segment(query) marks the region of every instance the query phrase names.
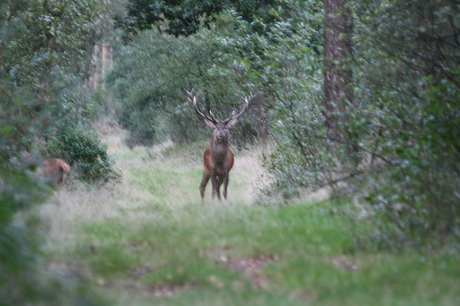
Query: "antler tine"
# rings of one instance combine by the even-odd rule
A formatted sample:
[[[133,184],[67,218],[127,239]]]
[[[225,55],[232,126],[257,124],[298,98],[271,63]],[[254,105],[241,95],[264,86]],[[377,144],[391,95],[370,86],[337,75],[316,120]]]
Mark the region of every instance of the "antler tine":
[[[244,98],[245,104],[249,104],[249,100],[250,101],[257,96],[251,92],[250,91],[250,95],[249,96],[245,96]]]
[[[239,118],[248,108],[249,104],[249,100],[250,102],[255,96],[251,92],[249,97],[244,97],[244,105],[242,109],[239,113],[235,115],[235,110],[233,110],[231,117],[225,120],[226,121],[230,121],[230,120]]]
[[[191,91],[188,91],[186,90],[188,96],[188,100],[193,104],[191,105],[195,105],[196,103],[196,96],[194,92],[194,89],[191,89]]]
[[[231,118],[235,118],[235,119],[240,117],[248,108],[248,105],[250,104],[246,103],[245,104],[241,111],[236,115],[233,115],[233,113]]]
[[[202,111],[199,110],[197,103],[197,96],[199,96],[194,93],[194,89],[190,90],[192,91],[187,91],[189,101],[192,103],[197,114],[201,117],[214,123],[216,123],[216,120],[212,117],[212,113],[210,111],[211,116],[209,116],[205,115]]]
[[[211,118],[215,121],[218,121],[214,119],[214,116],[210,108],[208,111]]]

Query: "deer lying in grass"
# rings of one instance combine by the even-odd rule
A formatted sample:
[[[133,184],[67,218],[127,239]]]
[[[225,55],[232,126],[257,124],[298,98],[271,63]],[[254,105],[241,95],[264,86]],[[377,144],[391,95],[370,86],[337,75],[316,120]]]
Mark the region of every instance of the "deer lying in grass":
[[[187,91],[189,101],[191,102],[197,114],[202,118],[209,127],[213,128],[213,131],[210,142],[210,146],[205,150],[204,157],[204,171],[202,180],[200,186],[201,199],[204,200],[204,194],[206,186],[210,178],[212,183],[212,199],[217,194],[218,199],[221,200],[220,191],[220,187],[223,183],[224,185],[223,195],[226,200],[227,196],[227,190],[229,179],[229,173],[233,166],[234,160],[234,153],[229,149],[228,129],[234,126],[241,115],[247,110],[249,102],[253,96],[244,98],[245,105],[241,111],[237,114],[233,113],[231,117],[222,121],[217,121],[213,116],[211,110],[207,116],[199,110],[197,103],[197,96],[192,89],[192,91]]]

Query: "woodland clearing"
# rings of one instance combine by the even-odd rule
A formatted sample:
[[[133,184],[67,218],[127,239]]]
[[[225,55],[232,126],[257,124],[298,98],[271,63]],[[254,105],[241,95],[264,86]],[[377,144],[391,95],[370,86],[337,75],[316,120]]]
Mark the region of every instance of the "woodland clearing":
[[[261,150],[238,152],[230,178],[229,201],[210,201],[210,185],[207,189],[205,203],[201,203],[198,187],[202,174],[201,155],[207,143],[197,143],[193,146],[179,147],[168,143],[151,148],[136,147],[132,151],[120,143],[125,132],[112,130],[103,136],[124,177],[118,184],[91,189],[74,184],[56,192],[49,202],[38,209],[38,213],[44,221],[44,270],[65,279],[80,279],[88,290],[103,304],[121,305],[313,305],[454,305],[459,299],[460,260],[456,251],[442,250],[434,252],[408,251],[393,253],[361,250],[355,243],[361,232],[369,230],[369,223],[357,221],[353,217],[356,208],[351,203],[311,202],[304,200],[295,204],[269,207],[256,204],[257,191],[270,181],[260,161]]]

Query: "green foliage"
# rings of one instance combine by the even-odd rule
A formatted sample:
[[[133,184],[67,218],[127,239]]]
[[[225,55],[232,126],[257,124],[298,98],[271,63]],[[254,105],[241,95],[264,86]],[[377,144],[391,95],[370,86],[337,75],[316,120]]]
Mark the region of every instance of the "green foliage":
[[[383,227],[401,242],[413,245],[429,242],[437,244],[454,237],[458,239],[460,230],[458,222],[460,215],[457,188],[460,182],[459,161],[460,151],[458,119],[460,115],[459,90],[459,50],[454,37],[460,33],[460,24],[451,21],[460,18],[459,6],[451,2],[427,1],[423,3],[408,1],[400,1],[398,6],[369,1],[356,8],[362,11],[357,28],[359,64],[357,74],[359,81],[357,89],[361,103],[352,114],[355,119],[349,123],[351,130],[360,131],[358,135],[360,144],[371,155],[374,162],[366,178],[371,185],[366,184],[365,198],[374,205],[377,213],[384,217]],[[385,227],[385,221],[389,221],[395,226]]]
[[[265,23],[264,18],[256,19],[250,22],[237,11],[221,13],[210,30],[202,29],[193,36],[175,39],[167,36],[162,36],[160,32],[143,32],[133,45],[121,48],[120,60],[107,80],[115,97],[123,101],[120,117],[120,123],[131,132],[127,140],[129,145],[142,144],[150,144],[169,138],[177,142],[190,142],[209,134],[192,110],[185,96],[185,90],[193,88],[202,92],[200,101],[201,109],[213,109],[213,114],[222,119],[228,117],[233,109],[237,109],[241,103],[242,97],[250,92],[257,94],[257,98],[251,101],[249,111],[232,131],[232,138],[239,147],[249,143],[266,140],[273,120],[282,120],[289,116],[285,113],[271,111],[279,99],[288,99],[291,93],[285,94],[285,89],[304,88],[302,95],[314,85],[307,83],[317,78],[321,61],[313,57],[321,50],[321,5],[315,3],[301,4],[294,2],[288,2],[292,6],[297,5],[297,9],[312,12],[296,18],[287,19],[286,12],[279,8],[270,10],[270,14],[277,17],[270,23]],[[254,30],[254,24],[269,31],[261,33]],[[306,27],[304,21],[311,20],[311,24]],[[305,75],[309,81],[300,80]]]
[[[17,297],[13,295],[7,295],[8,288],[11,289],[8,285],[10,282],[19,284],[17,290],[26,296],[33,291],[33,281],[24,277],[24,273],[32,269],[36,259],[37,247],[37,243],[34,239],[33,231],[27,227],[16,226],[12,222],[14,215],[19,211],[27,209],[36,204],[42,202],[46,194],[26,173],[15,169],[8,169],[3,162],[0,167],[0,272],[0,295],[5,302],[14,302]]]
[[[314,147],[323,148],[325,144],[324,135],[324,120],[322,116],[322,57],[322,2],[312,2],[295,3],[298,14],[288,22],[280,22],[273,24],[268,35],[262,35],[253,32],[245,20],[239,20],[237,29],[227,32],[216,39],[220,49],[218,60],[213,66],[212,73],[229,75],[236,74],[239,80],[248,87],[263,94],[263,98],[253,103],[257,116],[251,117],[251,123],[254,128],[262,126],[266,129],[259,129],[257,134],[262,140],[264,135],[270,135],[276,144],[272,153],[265,157],[264,163],[276,178],[275,184],[263,191],[268,197],[277,200],[276,194],[282,193],[287,199],[299,194],[298,188],[308,188],[317,184],[323,179],[319,172],[326,164],[329,156],[318,156],[319,149],[311,149]],[[259,21],[265,28],[270,26]],[[313,173],[319,173],[316,177]]]
[[[107,82],[115,99],[123,101],[119,116],[119,123],[131,133],[126,142],[129,146],[140,145],[149,145],[169,138],[176,142],[189,142],[209,137],[209,132],[200,119],[198,119],[186,97],[186,90],[193,88],[201,92],[199,104],[202,109],[211,108],[216,117],[223,119],[230,116],[233,109],[238,108],[242,103],[242,90],[235,80],[224,76],[213,75],[208,72],[212,65],[212,59],[216,49],[207,33],[187,38],[176,39],[169,37],[165,37],[153,32],[145,32],[139,39],[137,45],[130,47],[124,47],[121,60],[109,76]],[[236,131],[235,138],[240,135]]]
[[[46,96],[48,92],[61,88],[83,75],[92,51],[93,44],[103,28],[96,29],[96,25],[101,21],[102,17],[99,13],[105,6],[105,1],[86,0],[84,1],[69,1],[64,4],[45,1],[26,1],[29,5],[14,6],[10,18],[3,30],[2,49],[5,48],[2,56],[3,70],[12,76],[12,80],[18,85],[31,84],[35,85],[39,94]]]
[[[426,244],[438,245],[459,238],[458,185],[460,181],[459,172],[458,85],[456,80],[460,79],[457,44],[453,38],[460,32],[459,24],[450,21],[460,18],[458,6],[450,2],[427,1],[428,5],[407,1],[400,1],[396,4],[376,1],[366,1],[355,4],[354,9],[356,16],[353,61],[346,63],[355,70],[355,105],[346,113],[331,114],[339,118],[345,118],[340,128],[348,133],[346,141],[329,137],[324,125],[321,76],[295,74],[300,76],[299,80],[308,80],[308,86],[293,86],[285,86],[279,89],[287,98],[277,99],[274,109],[283,121],[273,128],[277,149],[264,160],[276,178],[275,184],[263,192],[270,198],[280,192],[286,201],[298,196],[305,190],[310,191],[326,186],[333,187],[333,197],[356,197],[371,204],[375,222],[382,228],[369,234],[378,245],[389,249]],[[322,68],[318,65],[310,65],[316,73]],[[441,27],[445,35],[440,34]]]
[[[2,304],[10,305],[47,304],[52,303],[61,304],[83,302],[87,298],[79,282],[72,282],[66,277],[61,278],[43,273],[40,234],[41,218],[33,214],[34,208],[48,197],[50,189],[39,181],[34,175],[37,165],[25,159],[26,151],[34,155],[46,147],[46,139],[57,133],[67,118],[67,102],[66,91],[71,87],[78,87],[88,75],[92,49],[103,28],[97,28],[103,17],[101,13],[107,2],[96,0],[72,1],[53,1],[21,0],[19,1],[0,1],[0,84],[0,298]],[[72,297],[66,300],[62,298],[63,292],[71,293]],[[82,105],[75,101],[73,105],[77,110]],[[72,120],[80,117],[74,113]]]
[[[0,96],[4,102],[2,106],[2,122],[5,126],[3,143],[9,150],[2,150],[6,161],[13,152],[28,151],[35,153],[39,151],[47,153],[43,157],[58,157],[71,164],[76,160],[81,164],[82,178],[91,181],[108,178],[112,170],[103,148],[96,140],[95,135],[86,132],[95,116],[95,98],[84,92],[83,80],[89,78],[91,58],[96,41],[105,30],[100,24],[105,17],[100,14],[107,5],[104,1],[87,0],[83,1],[70,1],[63,4],[29,0],[28,5],[19,6],[13,5],[9,8],[10,15],[2,28],[2,54],[0,58],[2,66],[2,80]],[[81,133],[78,145],[80,151],[94,151],[90,160],[86,161],[80,159],[89,155],[81,154],[76,158],[68,159],[70,153],[64,152],[71,145],[67,143],[56,144],[58,140],[64,141],[64,136],[60,138],[61,131],[71,131],[74,139],[76,130]],[[50,145],[60,148],[48,151]],[[47,139],[52,139],[54,144],[47,143]],[[98,155],[103,161],[97,161]],[[75,149],[71,155],[76,155]]]
[[[136,33],[143,30],[152,29],[153,26],[161,24],[166,26],[165,32],[177,36],[184,35],[188,36],[197,33],[201,27],[210,28],[212,22],[216,21],[217,15],[226,10],[234,10],[243,18],[250,23],[256,20],[263,20],[264,23],[272,23],[280,20],[275,12],[280,8],[284,8],[288,11],[290,1],[268,0],[258,0],[248,1],[244,0],[232,1],[206,0],[208,1],[172,1],[168,2],[160,1],[130,0],[127,6],[127,16],[123,17],[117,16],[116,20],[118,26],[123,28],[128,33]],[[266,31],[266,28],[262,27],[257,22],[252,24],[254,25],[254,30],[262,31]]]

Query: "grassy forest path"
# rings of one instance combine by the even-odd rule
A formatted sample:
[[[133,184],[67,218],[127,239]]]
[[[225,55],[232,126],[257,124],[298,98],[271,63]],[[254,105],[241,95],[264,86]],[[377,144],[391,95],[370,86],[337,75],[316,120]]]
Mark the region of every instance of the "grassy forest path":
[[[91,189],[77,185],[58,191],[50,202],[40,208],[40,213],[48,222],[45,250],[48,269],[60,275],[77,275],[95,296],[102,297],[104,305],[303,305],[307,304],[330,305],[453,305],[460,297],[458,288],[459,272],[459,258],[448,254],[421,254],[417,253],[389,254],[373,251],[364,252],[356,249],[355,235],[368,229],[366,223],[358,224],[334,204],[311,205],[307,203],[269,208],[254,204],[254,192],[267,183],[267,176],[260,164],[261,152],[255,150],[237,154],[229,185],[229,201],[210,201],[210,184],[207,189],[205,204],[201,203],[198,188],[202,173],[201,155],[207,143],[200,143],[184,147],[177,147],[167,143],[148,149],[139,147],[131,150],[123,145],[124,131],[112,130],[102,136],[123,175],[122,180],[118,184]]]

